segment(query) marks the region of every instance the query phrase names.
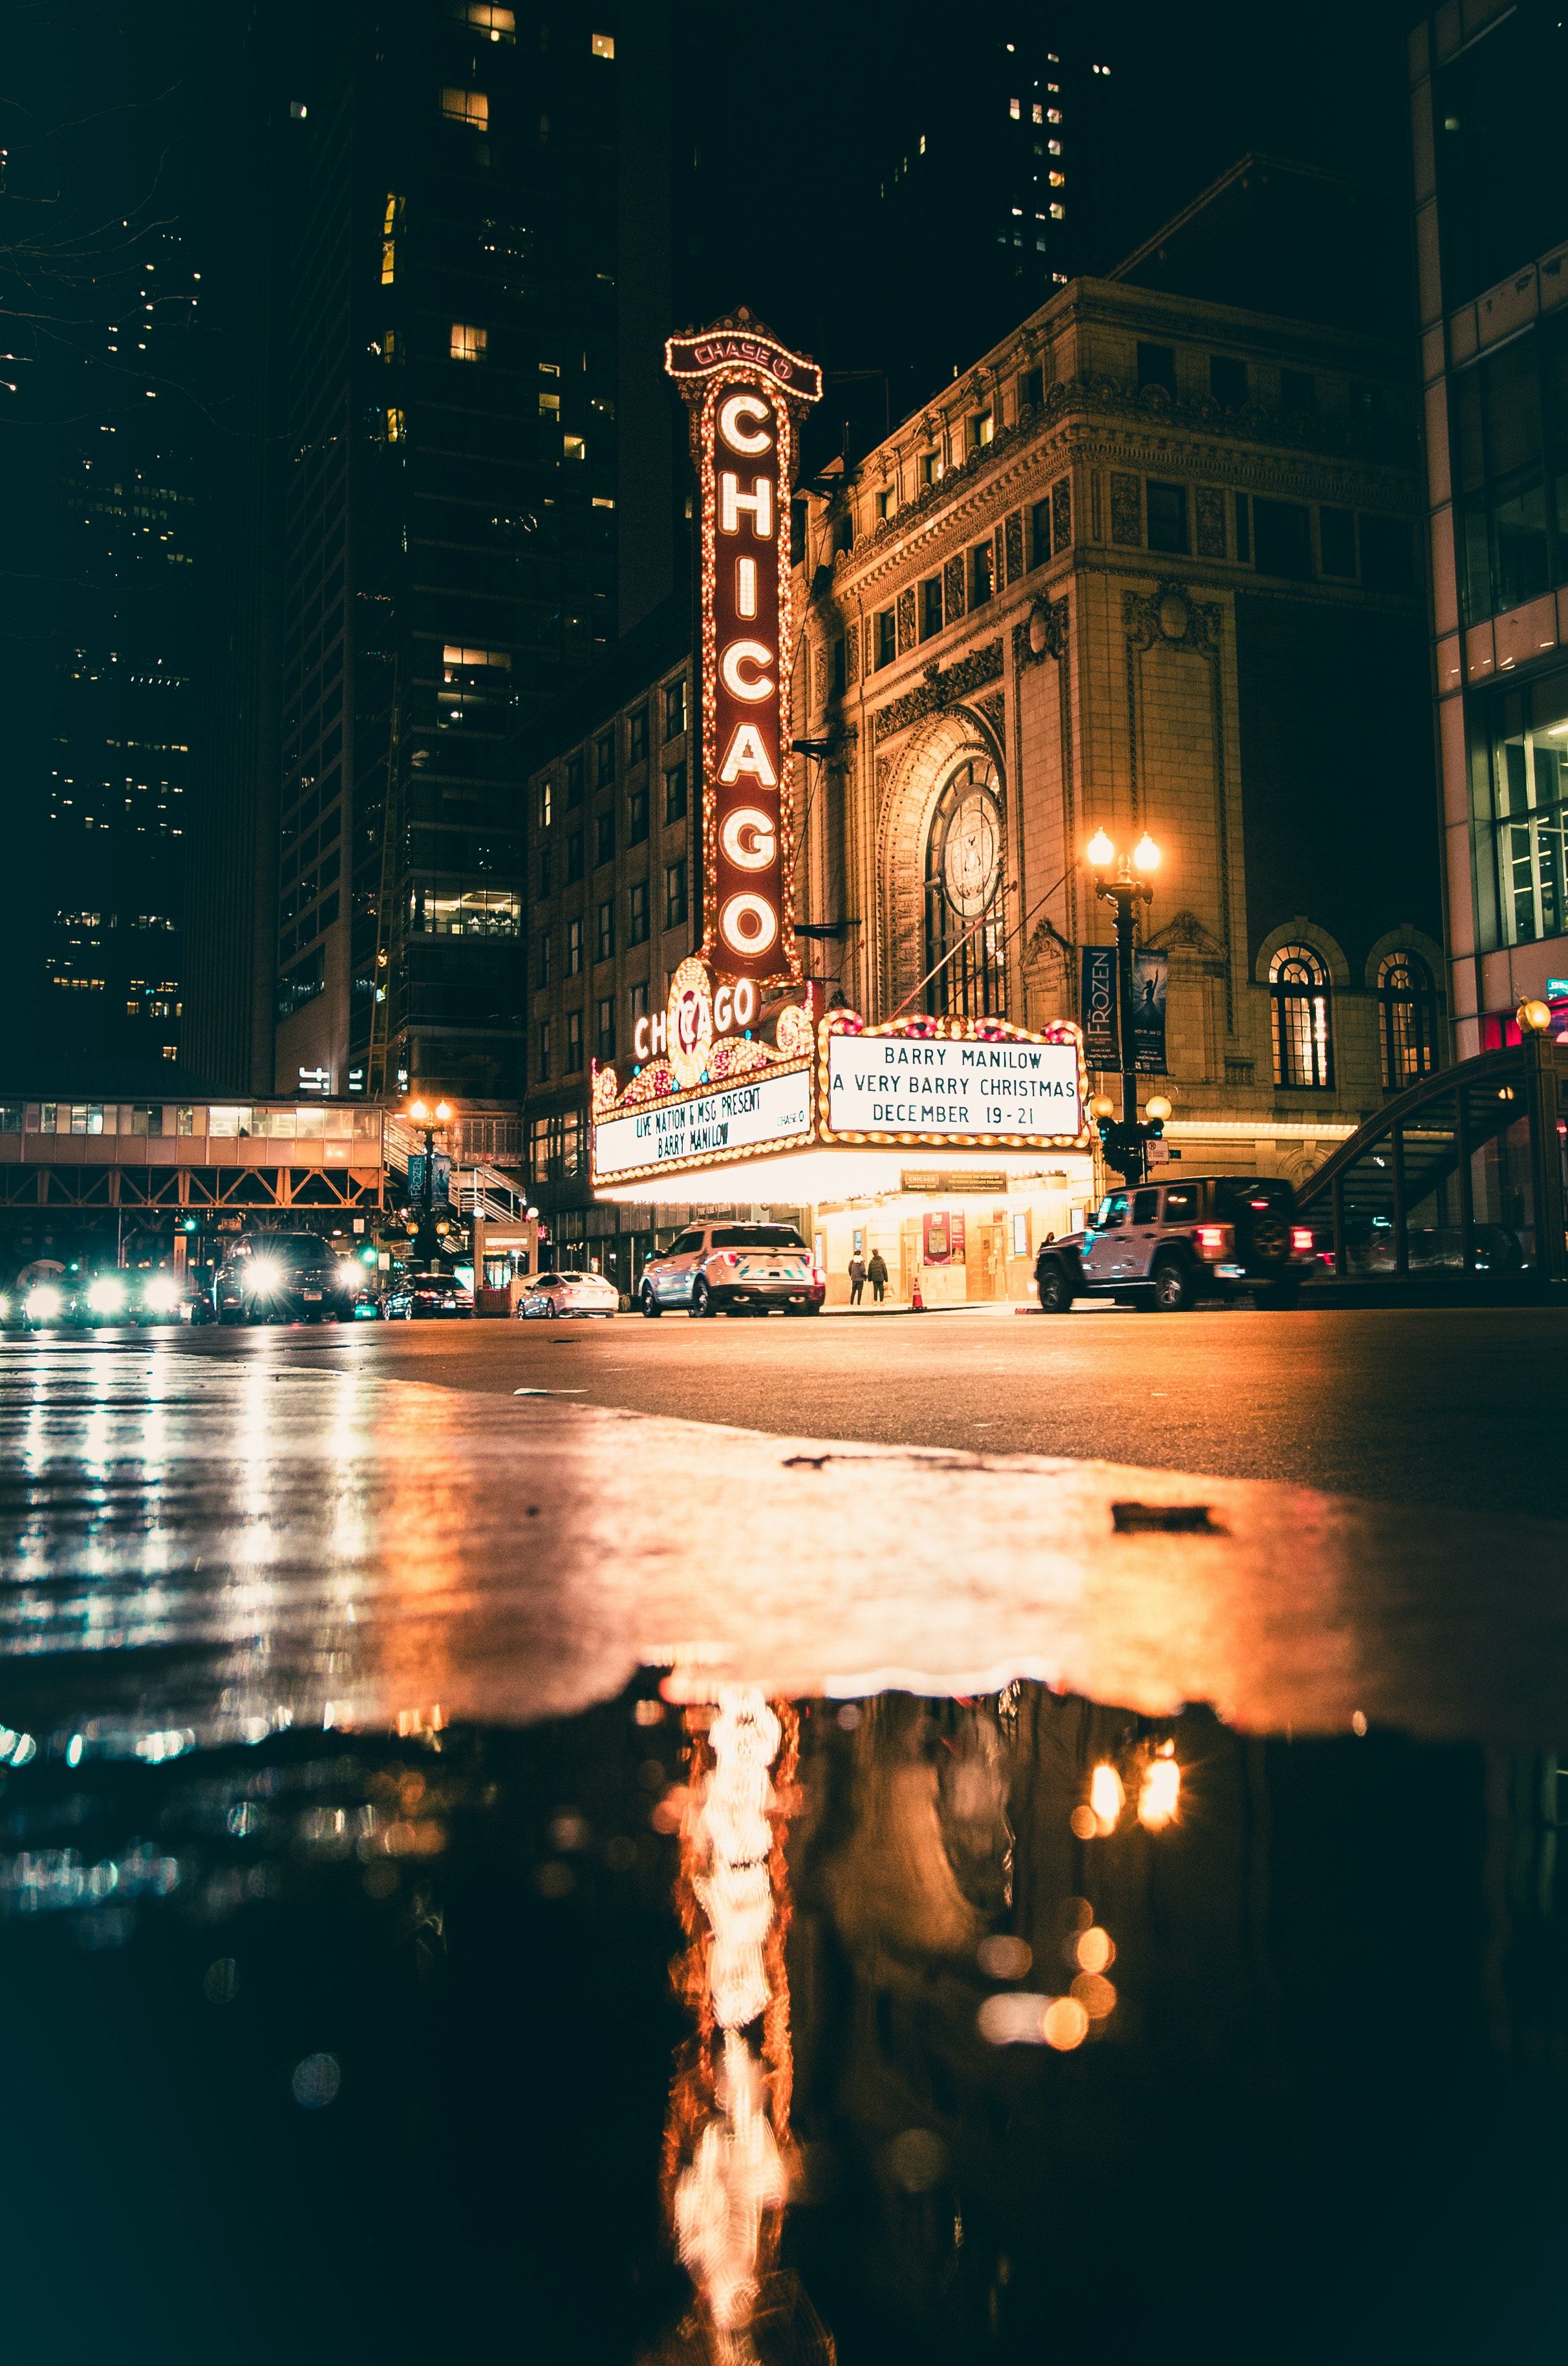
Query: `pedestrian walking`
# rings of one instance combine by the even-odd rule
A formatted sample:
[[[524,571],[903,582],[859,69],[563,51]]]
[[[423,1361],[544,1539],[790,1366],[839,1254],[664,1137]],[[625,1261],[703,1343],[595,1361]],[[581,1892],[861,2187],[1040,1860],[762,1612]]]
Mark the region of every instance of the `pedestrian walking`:
[[[888,1279],[888,1268],[879,1249],[874,1251],[866,1268],[866,1277],[870,1281],[874,1293],[874,1302],[882,1304]]]
[[[851,1286],[851,1301],[852,1305],[860,1305],[867,1274],[866,1264],[862,1255],[857,1251],[849,1262],[848,1272]]]

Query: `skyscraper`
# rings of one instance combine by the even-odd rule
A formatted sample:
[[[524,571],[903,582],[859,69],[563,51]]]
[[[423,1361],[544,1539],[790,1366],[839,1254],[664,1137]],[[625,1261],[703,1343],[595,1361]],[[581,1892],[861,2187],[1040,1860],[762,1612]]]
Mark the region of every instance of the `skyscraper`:
[[[85,1063],[145,1071],[175,1060],[181,1044],[183,872],[196,694],[198,579],[196,434],[188,394],[203,284],[183,216],[192,159],[171,85],[177,73],[178,18],[137,31],[95,8],[88,39],[66,39],[62,23],[42,11],[19,41],[14,69],[28,101],[9,169],[7,353],[0,370],[7,467],[4,636],[10,845],[20,886],[6,935],[7,1005],[41,1074]]]
[[[611,643],[626,616],[668,590],[671,435],[656,362],[623,337],[620,254],[636,240],[640,304],[658,309],[669,265],[656,218],[631,220],[623,182],[664,159],[658,11],[623,34],[588,0],[548,13],[479,0],[401,0],[260,27],[247,62],[277,208],[262,263],[273,389],[245,465],[275,479],[253,579],[276,607],[276,646],[253,651],[262,716],[230,727],[276,733],[274,778],[232,766],[212,794],[250,802],[258,872],[276,862],[273,1003],[272,1076],[243,1080],[284,1091],[378,1095],[416,1084],[469,1098],[507,1098],[520,1091],[524,1017],[522,842],[503,752],[509,736]],[[623,566],[621,441],[628,420],[639,454],[630,570]],[[216,876],[204,874],[204,921],[221,928],[226,887],[215,833]],[[649,424],[638,414],[647,389],[660,406]],[[225,991],[247,990],[236,959]]]

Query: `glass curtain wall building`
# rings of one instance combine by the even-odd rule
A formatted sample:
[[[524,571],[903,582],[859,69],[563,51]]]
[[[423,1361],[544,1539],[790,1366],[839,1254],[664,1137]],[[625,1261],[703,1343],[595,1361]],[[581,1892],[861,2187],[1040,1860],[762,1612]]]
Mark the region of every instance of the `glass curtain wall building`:
[[[507,741],[614,640],[622,622],[619,535],[621,443],[627,413],[620,298],[624,180],[661,141],[657,10],[623,39],[612,6],[504,7],[485,0],[400,0],[267,23],[256,39],[279,207],[272,235],[278,284],[271,341],[276,642],[264,690],[276,705],[276,818],[257,793],[256,836],[276,862],[271,975],[273,1076],[286,1090],[375,1097],[422,1087],[468,1100],[514,1100],[522,1092],[525,1005],[523,842]],[[660,277],[658,230],[641,226],[642,265]]]
[[[1461,1054],[1497,1046],[1516,1036],[1513,1013],[1523,997],[1568,998],[1568,905],[1565,901],[1564,816],[1568,794],[1568,186],[1561,174],[1559,121],[1568,49],[1562,20],[1540,0],[1462,0],[1421,21],[1409,37],[1430,519],[1433,626],[1443,773],[1452,1002]]]

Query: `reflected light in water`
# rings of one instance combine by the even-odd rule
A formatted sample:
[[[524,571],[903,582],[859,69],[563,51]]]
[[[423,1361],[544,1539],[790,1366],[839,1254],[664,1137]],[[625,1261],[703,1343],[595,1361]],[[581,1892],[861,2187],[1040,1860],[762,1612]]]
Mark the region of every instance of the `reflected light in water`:
[[[1102,1837],[1107,1836],[1116,1829],[1125,1800],[1125,1789],[1116,1768],[1108,1763],[1102,1763],[1094,1768],[1091,1777],[1089,1803],[1098,1834]]]
[[[681,1908],[691,1940],[681,1982],[697,2019],[697,2034],[678,2062],[664,2140],[671,2216],[679,2254],[695,2285],[715,2358],[739,2365],[755,2355],[749,2335],[763,2274],[772,2263],[789,2184],[785,2160],[793,2071],[784,1948],[788,1915],[782,1802],[788,1797],[797,1756],[797,1724],[792,1709],[774,1710],[760,1688],[722,1689],[714,1717],[700,1706],[687,1709],[691,1770],[682,1829]]]
[[[1180,1769],[1172,1753],[1174,1746],[1167,1741],[1145,1766],[1140,1787],[1137,1812],[1140,1822],[1150,1831],[1162,1829],[1176,1819],[1180,1791]]]

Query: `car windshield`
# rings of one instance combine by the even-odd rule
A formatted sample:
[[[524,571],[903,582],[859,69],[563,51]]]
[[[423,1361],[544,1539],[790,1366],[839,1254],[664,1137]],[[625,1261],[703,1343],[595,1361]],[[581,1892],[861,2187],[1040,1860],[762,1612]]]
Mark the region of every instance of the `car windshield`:
[[[1280,1177],[1223,1178],[1216,1183],[1216,1209],[1225,1218],[1243,1217],[1269,1211],[1289,1211],[1293,1197],[1292,1184]]]
[[[326,1245],[318,1236],[277,1234],[258,1245],[255,1254],[270,1256],[281,1262],[295,1266],[310,1266],[326,1262],[328,1256]]]
[[[767,1250],[804,1250],[805,1245],[795,1230],[788,1225],[758,1223],[715,1228],[712,1236],[712,1246],[716,1248]]]

